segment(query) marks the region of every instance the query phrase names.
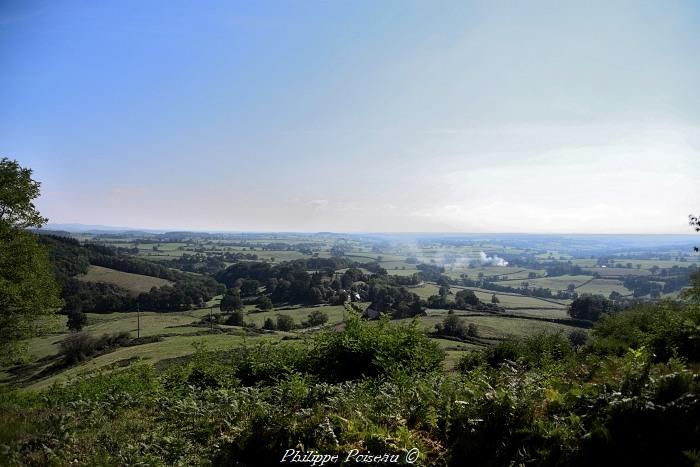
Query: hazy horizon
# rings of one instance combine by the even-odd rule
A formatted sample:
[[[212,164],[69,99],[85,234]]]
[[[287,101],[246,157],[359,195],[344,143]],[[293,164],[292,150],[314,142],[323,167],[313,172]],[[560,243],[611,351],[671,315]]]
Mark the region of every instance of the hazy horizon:
[[[189,229],[180,227],[154,228],[135,226],[119,226],[96,224],[83,224],[78,222],[56,223],[50,221],[40,229],[47,231],[56,230],[63,230],[74,233],[97,231],[114,232],[144,232],[148,233],[171,232],[186,232],[220,234],[296,234],[307,235],[311,234],[354,235],[365,235],[428,236],[432,235],[449,237],[468,236],[492,236],[496,237],[521,236],[583,236],[594,237],[598,236],[657,237],[682,237],[691,240],[700,238],[697,233],[675,233],[671,232],[661,233],[609,233],[601,232],[597,233],[583,232],[502,232],[434,231],[358,231],[320,230],[253,230]]]
[[[37,207],[53,223],[101,224],[160,230],[231,231],[490,233],[692,234],[686,216],[698,211],[700,164],[700,28],[700,8],[696,2],[588,2],[576,5],[545,1],[519,5],[499,2],[285,2],[192,4],[185,2],[29,2],[6,2],[0,6],[0,154],[33,169],[43,188]]]

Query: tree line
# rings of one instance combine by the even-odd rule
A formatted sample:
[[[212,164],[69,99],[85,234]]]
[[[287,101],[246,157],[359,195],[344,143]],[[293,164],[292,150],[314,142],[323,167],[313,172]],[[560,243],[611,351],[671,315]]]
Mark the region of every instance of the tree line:
[[[167,311],[178,311],[201,307],[214,296],[226,289],[210,277],[188,274],[171,270],[161,265],[134,258],[119,255],[109,247],[90,243],[82,244],[76,239],[51,235],[41,235],[40,242],[47,247],[55,275],[61,287],[60,295],[64,302],[62,311],[69,314],[91,312],[134,311],[138,308]],[[153,287],[150,291],[136,295],[121,287],[112,284],[79,280],[77,276],[87,273],[90,265],[95,265],[126,272],[161,278],[174,283],[158,287]]]

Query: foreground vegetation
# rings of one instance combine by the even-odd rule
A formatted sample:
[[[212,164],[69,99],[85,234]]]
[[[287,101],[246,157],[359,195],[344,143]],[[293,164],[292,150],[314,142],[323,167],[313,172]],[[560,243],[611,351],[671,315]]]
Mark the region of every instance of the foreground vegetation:
[[[604,317],[586,343],[560,335],[541,335],[499,344],[484,352],[469,353],[459,363],[459,372],[446,374],[439,367],[444,354],[414,322],[409,324],[368,323],[351,314],[342,331],[324,331],[303,339],[243,346],[238,352],[224,352],[200,347],[191,358],[168,365],[133,364],[127,369],[104,372],[41,392],[5,390],[1,395],[0,441],[4,463],[19,465],[127,465],[275,465],[288,448],[344,455],[350,451],[404,454],[414,447],[420,451],[419,465],[506,465],[510,464],[565,465],[695,465],[700,459],[700,376],[697,372],[700,355],[700,308],[667,303],[633,309]]]

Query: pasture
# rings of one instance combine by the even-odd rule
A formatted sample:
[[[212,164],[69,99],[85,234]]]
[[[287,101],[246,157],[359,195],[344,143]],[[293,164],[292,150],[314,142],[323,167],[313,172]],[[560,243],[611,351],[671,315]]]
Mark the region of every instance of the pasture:
[[[260,312],[254,307],[247,307],[247,313],[245,317],[245,321],[255,323],[255,326],[262,327],[266,319],[270,318],[274,321],[277,315],[287,315],[293,318],[296,325],[300,325],[304,321],[308,319],[308,316],[312,311],[317,310],[326,313],[329,319],[326,325],[338,324],[342,322],[345,315],[347,313],[345,307],[341,305],[336,306],[326,305],[327,306],[304,307],[282,307],[270,311]]]
[[[84,331],[95,336],[120,332],[127,332],[132,337],[137,337],[137,322],[140,321],[140,337],[159,337],[160,341],[125,347],[121,347],[56,373],[48,370],[60,360],[59,354],[61,343],[72,334],[65,328],[66,317],[62,316],[56,321],[53,332],[27,341],[29,355],[35,363],[25,368],[21,375],[12,375],[6,371],[2,376],[5,383],[20,384],[35,389],[45,387],[56,382],[101,369],[107,368],[117,363],[140,359],[156,363],[162,360],[191,354],[196,350],[192,343],[201,343],[212,349],[228,349],[244,343],[264,339],[279,340],[283,334],[274,333],[264,334],[246,334],[242,329],[237,328],[225,333],[197,324],[201,318],[209,313],[209,309],[201,309],[196,311],[163,313],[149,312],[140,313],[140,319],[135,312],[100,314],[87,313],[88,325],[84,327]],[[49,372],[48,376],[39,378],[40,372]]]
[[[477,326],[477,337],[490,340],[501,340],[509,338],[524,337],[544,333],[567,333],[580,328],[568,325],[532,319],[492,315],[480,315],[467,312],[455,311],[455,315],[459,316],[466,325],[472,323]],[[420,324],[426,331],[433,332],[436,324],[442,322],[448,314],[447,310],[432,310],[428,310],[428,316],[420,318]]]
[[[499,281],[498,285],[506,285],[517,288],[522,287],[522,282],[527,282],[529,287],[531,288],[535,287],[548,288],[554,291],[566,291],[570,284],[574,284],[575,287],[579,287],[593,279],[593,276],[581,275],[561,275],[563,276],[547,277],[524,280],[513,280]]]
[[[608,279],[600,278],[594,280],[579,287],[575,290],[580,294],[594,294],[601,295],[605,297],[609,296],[612,291],[617,292],[624,296],[632,294],[632,291],[624,287],[621,281],[614,279]]]
[[[116,366],[120,366],[129,364],[136,360],[149,362],[154,364],[164,360],[189,355],[195,352],[197,344],[205,345],[209,350],[226,350],[262,339],[274,339],[274,336],[247,336],[225,333],[213,333],[208,335],[185,335],[164,337],[161,341],[127,347],[121,347],[109,353],[101,355],[71,367],[57,374],[33,382],[26,387],[30,389],[42,389],[52,384],[65,382],[73,378],[90,374],[98,370],[102,371],[111,369]]]
[[[588,268],[584,269],[584,272],[592,274],[597,274],[601,277],[621,277],[623,278],[627,276],[647,276],[651,275],[651,271],[647,269],[628,268],[610,267],[597,267],[593,268]]]
[[[150,291],[152,287],[159,287],[172,284],[171,282],[160,278],[131,273],[119,271],[99,266],[90,265],[86,274],[78,277],[79,280],[90,282],[101,282],[113,284],[128,290],[134,294],[137,294]]]

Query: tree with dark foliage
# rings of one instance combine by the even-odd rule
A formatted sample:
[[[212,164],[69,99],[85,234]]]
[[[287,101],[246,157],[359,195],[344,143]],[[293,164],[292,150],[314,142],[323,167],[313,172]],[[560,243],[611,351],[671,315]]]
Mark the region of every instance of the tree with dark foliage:
[[[30,227],[40,227],[47,221],[35,208],[33,200],[39,196],[40,183],[31,179],[32,171],[20,166],[18,162],[3,158],[0,162],[0,361],[19,359],[24,353],[20,342],[41,332],[43,323],[48,322],[39,318],[52,315],[61,305],[58,286],[45,248],[39,243],[36,235],[26,230]]]
[[[84,326],[87,325],[87,317],[82,311],[78,310],[74,310],[70,312],[69,311],[68,316],[67,325],[70,330],[77,332],[81,331]]]
[[[291,316],[278,314],[277,316],[276,329],[282,331],[290,331],[294,329],[295,325],[293,318]]]
[[[614,303],[600,296],[590,295],[584,295],[574,300],[571,304],[568,310],[568,313],[572,318],[590,321],[597,321],[603,314],[616,312],[618,309]]]
[[[319,326],[324,324],[328,321],[329,317],[326,313],[320,310],[314,310],[308,315],[308,319],[307,324],[310,326]]]
[[[240,295],[239,289],[235,288],[233,289],[229,289],[223,297],[221,301],[220,306],[221,311],[227,312],[239,310],[243,308],[243,304]]]

